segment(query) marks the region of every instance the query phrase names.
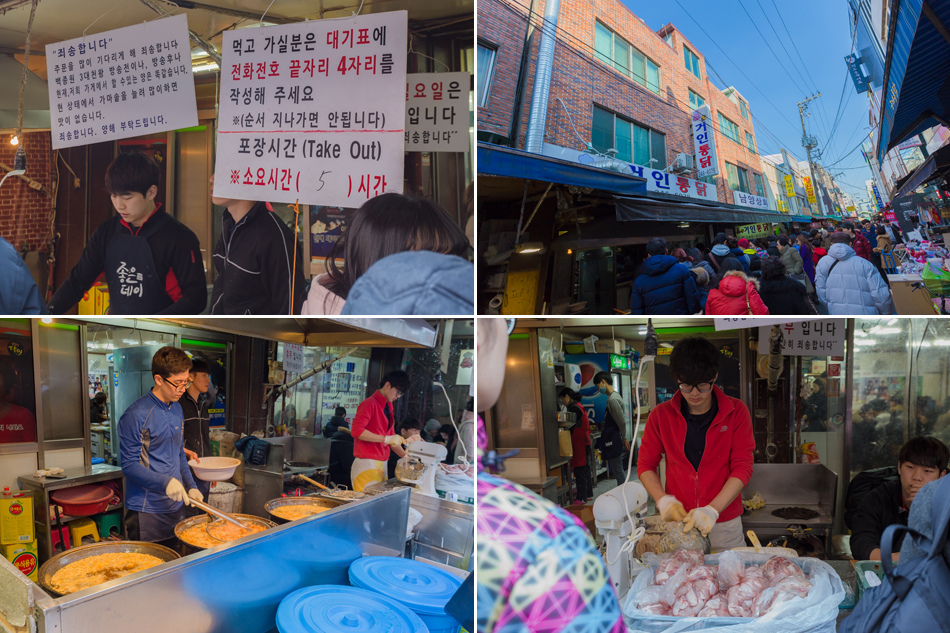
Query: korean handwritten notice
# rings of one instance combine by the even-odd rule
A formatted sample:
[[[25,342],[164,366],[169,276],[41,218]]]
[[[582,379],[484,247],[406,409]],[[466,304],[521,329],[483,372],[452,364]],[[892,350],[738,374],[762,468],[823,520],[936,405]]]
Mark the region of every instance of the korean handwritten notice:
[[[698,178],[702,178],[719,174],[718,163],[715,145],[715,136],[713,128],[710,109],[707,103],[692,112],[691,125],[694,141],[695,154]]]
[[[452,152],[468,152],[470,143],[468,131],[470,119],[468,96],[471,79],[469,73],[457,72],[453,73],[415,73],[406,75],[406,104],[405,151]]]
[[[785,323],[781,325],[784,337],[784,345],[782,354],[786,356],[829,356],[840,355],[844,353],[845,334],[845,321],[841,319],[835,320],[808,320]],[[767,342],[771,329],[771,325],[759,327],[759,340]]]
[[[46,52],[50,106],[52,149],[58,149],[139,136],[197,125],[198,121],[186,15],[182,14],[132,26],[47,45]]]
[[[407,36],[408,22],[406,10],[361,16],[224,32],[215,193],[218,197],[242,199],[352,207],[387,192],[401,192],[403,183]]]

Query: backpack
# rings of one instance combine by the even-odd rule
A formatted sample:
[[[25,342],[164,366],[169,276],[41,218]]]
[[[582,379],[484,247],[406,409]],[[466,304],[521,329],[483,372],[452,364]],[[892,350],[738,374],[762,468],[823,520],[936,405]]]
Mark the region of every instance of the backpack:
[[[891,525],[884,531],[881,542],[881,562],[886,574],[881,585],[867,589],[851,615],[843,620],[839,629],[840,633],[872,633],[876,632],[913,633],[950,632],[950,565],[944,555],[944,548],[948,538],[948,524],[950,520],[950,478],[942,478],[933,494],[932,516],[933,535],[929,538],[910,526]],[[895,567],[891,559],[893,538],[904,531],[925,554]]]

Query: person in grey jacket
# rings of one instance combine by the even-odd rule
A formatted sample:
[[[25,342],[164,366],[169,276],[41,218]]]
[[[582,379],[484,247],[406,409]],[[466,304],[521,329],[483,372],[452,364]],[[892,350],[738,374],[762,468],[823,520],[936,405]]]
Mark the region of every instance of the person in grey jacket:
[[[0,268],[4,273],[0,278],[0,314],[17,315],[46,315],[46,305],[29,270],[15,248],[4,238],[0,236]]]
[[[806,291],[810,294],[814,292],[814,288],[804,271],[804,263],[798,250],[785,235],[778,238],[777,247],[781,253],[781,260],[785,265],[788,275],[804,284]]]
[[[816,285],[819,301],[828,307],[828,314],[859,314],[870,315],[894,313],[894,306],[889,289],[873,264],[858,256],[850,245],[851,237],[842,231],[832,235],[832,244],[827,255],[820,260],[816,268]]]

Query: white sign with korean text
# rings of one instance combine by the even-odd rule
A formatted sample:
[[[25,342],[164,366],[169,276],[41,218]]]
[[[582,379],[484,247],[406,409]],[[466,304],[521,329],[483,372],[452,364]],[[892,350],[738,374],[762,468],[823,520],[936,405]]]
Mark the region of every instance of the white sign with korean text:
[[[302,345],[284,343],[284,350],[283,367],[284,371],[299,374],[304,373],[304,354]]]
[[[713,201],[718,201],[716,186],[702,182],[671,174],[663,171],[646,169],[640,166],[629,164],[630,172],[641,178],[645,178],[647,182],[647,191]]]
[[[229,31],[224,32],[214,195],[224,198],[349,207],[358,207],[369,198],[403,189],[407,30],[407,11],[397,11],[353,17]]]
[[[840,319],[822,319],[791,322],[781,324],[784,337],[783,356],[840,356],[844,354],[845,344],[845,321]],[[772,328],[769,326],[759,327],[759,340],[761,345],[763,341],[767,341]]]
[[[788,318],[762,317],[730,317],[718,318],[714,318],[714,326],[716,331],[743,329],[768,325],[783,324],[789,323]],[[811,320],[818,319],[821,317],[801,317],[801,320]],[[843,327],[844,321],[845,320],[839,320]]]
[[[453,73],[419,73],[407,74],[406,103],[405,151],[452,152],[467,152],[469,148],[469,106],[468,96],[471,79],[470,73],[457,72]]]
[[[713,128],[710,108],[707,103],[692,111],[691,120],[691,127],[694,140],[694,144],[697,172],[699,179],[719,173],[715,142],[715,136]]]
[[[769,209],[768,198],[746,193],[739,191],[731,190],[733,195],[734,205],[751,207],[759,209]]]
[[[46,45],[52,149],[59,149],[145,135],[197,125],[198,121],[186,15],[180,15]]]

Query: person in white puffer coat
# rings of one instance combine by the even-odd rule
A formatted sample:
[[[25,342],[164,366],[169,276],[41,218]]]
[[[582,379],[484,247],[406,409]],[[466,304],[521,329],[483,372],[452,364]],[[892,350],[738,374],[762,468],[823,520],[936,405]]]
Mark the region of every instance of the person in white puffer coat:
[[[839,232],[832,235],[832,243],[827,255],[821,258],[816,267],[816,290],[820,302],[827,307],[829,314],[861,314],[866,315],[893,314],[895,310],[890,291],[880,274],[872,263],[858,256],[850,245],[851,237],[845,233]]]

